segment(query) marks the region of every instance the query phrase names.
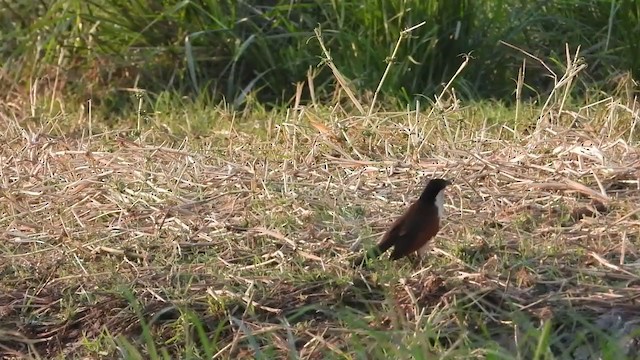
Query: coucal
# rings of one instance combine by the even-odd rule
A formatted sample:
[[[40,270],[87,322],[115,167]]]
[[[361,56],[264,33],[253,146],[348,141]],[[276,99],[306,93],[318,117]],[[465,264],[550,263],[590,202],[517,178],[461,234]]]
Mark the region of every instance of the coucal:
[[[453,183],[447,180],[437,178],[429,181],[418,200],[413,203],[401,217],[397,218],[377,245],[355,261],[353,266],[358,267],[371,258],[376,258],[393,246],[394,248],[390,256],[390,260],[396,260],[415,252],[422,256],[427,250],[427,243],[436,235],[440,228],[440,221],[444,214],[444,189]]]

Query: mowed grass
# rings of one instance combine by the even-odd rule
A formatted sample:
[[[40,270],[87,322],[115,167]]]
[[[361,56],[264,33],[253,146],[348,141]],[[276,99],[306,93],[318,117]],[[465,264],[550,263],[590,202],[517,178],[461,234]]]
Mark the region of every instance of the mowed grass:
[[[176,141],[168,129],[179,122],[159,114],[148,128],[110,132],[65,134],[60,125],[73,115],[45,118],[35,122],[5,113],[2,118],[2,219],[0,314],[0,344],[3,355],[36,358],[280,358],[312,359],[433,358],[545,359],[558,358],[591,358],[619,359],[638,351],[638,219],[640,154],[636,146],[637,107],[610,97],[598,103],[562,107],[558,104],[520,106],[519,113],[496,104],[475,104],[399,112],[377,112],[368,117],[355,115],[340,106],[290,109],[286,112],[247,111],[244,115],[225,114],[223,109],[208,135]],[[396,216],[417,196],[426,180],[437,175],[455,180],[446,197],[447,218],[422,269],[405,260],[392,263],[384,256],[367,271],[349,267],[360,250],[373,244]],[[184,122],[203,114],[184,108]],[[535,123],[542,111],[546,120]]]

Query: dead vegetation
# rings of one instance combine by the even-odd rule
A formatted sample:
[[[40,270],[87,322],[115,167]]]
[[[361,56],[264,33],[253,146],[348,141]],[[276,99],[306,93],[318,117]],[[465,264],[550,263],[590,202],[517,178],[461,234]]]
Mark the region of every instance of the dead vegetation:
[[[509,136],[497,125],[479,132],[461,122],[446,127],[435,117],[412,114],[379,114],[370,134],[357,127],[359,117],[312,126],[284,120],[266,139],[234,131],[210,144],[151,145],[158,140],[129,140],[122,136],[105,135],[76,139],[31,133],[9,121],[2,146],[2,250],[1,343],[4,354],[39,354],[46,357],[88,351],[82,339],[95,339],[106,333],[139,340],[142,320],[150,325],[158,343],[178,351],[184,344],[169,342],[187,312],[194,312],[210,334],[223,327],[216,336],[218,356],[253,354],[267,344],[284,354],[296,350],[301,358],[317,358],[354,351],[344,333],[350,330],[369,352],[376,343],[347,325],[345,318],[358,318],[365,330],[408,329],[427,323],[443,332],[428,344],[433,353],[453,351],[464,337],[478,342],[479,326],[491,327],[490,339],[512,351],[526,351],[516,340],[520,325],[549,323],[568,345],[589,324],[618,320],[606,330],[630,332],[638,328],[629,324],[638,312],[638,220],[640,152],[614,131],[623,127],[604,122],[595,129],[552,126],[526,137]],[[348,262],[359,242],[371,243],[415,194],[425,177],[436,175],[455,179],[447,201],[448,218],[427,268],[417,271],[407,264],[382,262],[371,272],[350,271]],[[134,294],[140,310],[123,294],[124,289]],[[549,346],[564,350],[571,346],[555,342]],[[585,343],[577,342],[572,351],[584,351]]]
[[[136,137],[126,132],[72,137],[54,133],[46,126],[34,131],[5,109],[2,118],[0,212],[3,235],[0,250],[0,352],[7,357],[85,356],[110,358],[129,349],[118,339],[119,334],[151,357],[162,349],[175,356],[239,358],[292,355],[303,359],[398,356],[406,350],[446,358],[464,358],[503,354],[506,358],[537,357],[584,358],[638,352],[639,252],[640,151],[637,146],[638,109],[613,98],[569,110],[562,97],[541,107],[519,108],[518,121],[506,117],[489,123],[480,109],[460,107],[452,92],[447,107],[441,95],[431,112],[377,113],[356,116],[337,105],[330,113],[321,107],[296,107],[285,116],[273,113],[269,119],[247,118],[221,125],[209,138],[172,143],[155,130]],[[425,179],[437,175],[455,180],[446,200],[447,218],[424,269],[414,269],[408,263],[379,261],[370,271],[353,271],[349,261],[363,245],[373,243],[386,227],[416,195]],[[247,131],[255,125],[265,133]]]

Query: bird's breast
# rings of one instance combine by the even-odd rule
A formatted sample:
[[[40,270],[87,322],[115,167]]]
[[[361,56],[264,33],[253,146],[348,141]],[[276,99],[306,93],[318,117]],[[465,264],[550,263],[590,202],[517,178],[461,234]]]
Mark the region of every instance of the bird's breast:
[[[437,208],[438,218],[442,219],[444,215],[444,191],[440,191],[436,197],[435,200],[435,204]]]

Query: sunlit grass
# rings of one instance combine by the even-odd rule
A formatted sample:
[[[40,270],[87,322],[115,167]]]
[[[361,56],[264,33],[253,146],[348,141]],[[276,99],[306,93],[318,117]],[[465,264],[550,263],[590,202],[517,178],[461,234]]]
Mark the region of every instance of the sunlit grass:
[[[562,98],[543,107],[522,102],[517,123],[515,109],[495,103],[479,103],[415,112],[377,112],[365,120],[336,107],[279,111],[258,109],[241,114],[184,105],[179,113],[160,112],[136,129],[138,113],[132,112],[120,131],[80,128],[80,135],[70,136],[58,125],[80,115],[33,119],[30,126],[21,126],[19,113],[3,117],[3,181],[2,224],[6,240],[2,246],[2,308],[5,313],[0,338],[7,354],[63,358],[64,351],[75,356],[142,358],[419,358],[567,358],[596,353],[609,360],[632,352],[636,268],[638,183],[632,175],[637,169],[636,120],[619,98],[596,104],[568,103],[563,111],[589,118],[578,124],[554,114]],[[415,195],[425,178],[438,175],[456,180],[447,197],[447,219],[421,271],[405,261],[390,263],[384,256],[367,271],[350,269],[352,257],[374,242]],[[582,219],[565,216],[601,197],[599,183],[607,191],[606,212]],[[187,136],[186,120],[210,115],[217,118],[196,138]],[[562,147],[569,144],[582,145],[581,154]],[[537,123],[536,115],[547,113],[549,121]],[[513,127],[528,129],[529,133],[513,131]]]
[[[126,3],[41,2],[4,4],[1,54],[7,60],[0,76],[6,101],[0,105],[0,215],[0,355],[27,358],[209,359],[214,358],[369,359],[472,359],[624,358],[637,352],[638,214],[638,118],[632,78],[618,70],[633,67],[633,58],[619,55],[632,50],[634,2],[557,2],[546,6],[492,2],[389,2],[286,3],[266,7],[211,1],[159,5],[142,0]],[[446,199],[447,217],[422,268],[383,257],[367,270],[350,268],[352,258],[373,244],[433,175],[455,180]],[[449,36],[458,20],[462,21],[456,41]],[[400,34],[425,19],[434,20]],[[474,49],[473,58],[457,56]]]

